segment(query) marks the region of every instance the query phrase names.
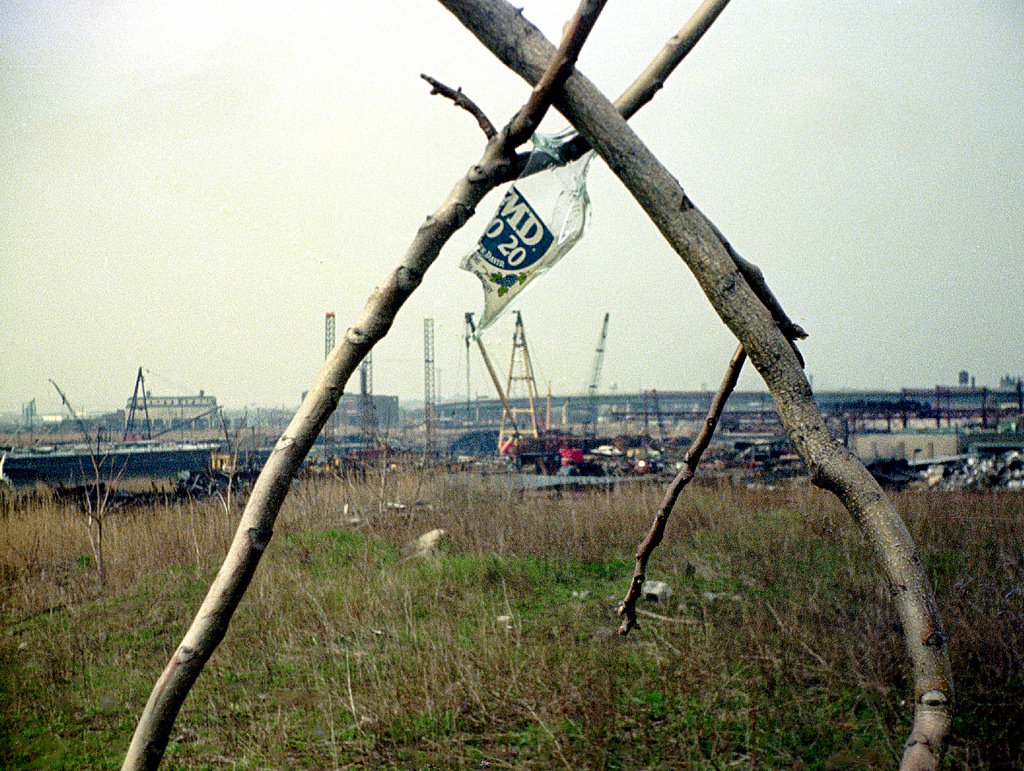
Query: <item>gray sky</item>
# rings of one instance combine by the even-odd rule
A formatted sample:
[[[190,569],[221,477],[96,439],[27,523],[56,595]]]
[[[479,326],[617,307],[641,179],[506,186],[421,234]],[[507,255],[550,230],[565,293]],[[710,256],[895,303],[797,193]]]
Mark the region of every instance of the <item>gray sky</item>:
[[[368,295],[400,258],[424,216],[434,210],[482,149],[483,137],[469,116],[429,93],[421,71],[464,90],[502,124],[529,93],[439,5],[423,0],[397,3],[77,0],[1,0],[0,28],[0,412],[35,398],[42,413],[60,411],[52,377],[82,409],[123,407],[140,364],[157,395],[205,390],[230,407],[296,405],[322,362],[324,313],[337,312],[339,337],[358,315]],[[1016,0],[969,3],[878,0],[846,2],[735,0],[661,93],[632,121],[640,134],[740,252],[759,265],[787,309],[812,335],[802,346],[816,389],[933,386],[967,368],[982,386],[1024,372],[1022,237],[1024,233],[1024,4]],[[560,393],[585,391],[602,316],[611,313],[602,389],[694,389],[720,380],[734,343],[687,271],[599,159],[590,168],[593,225],[574,251],[512,304],[522,312],[540,388]],[[482,307],[480,284],[457,266],[501,199],[496,191],[441,256],[374,355],[376,392],[423,399],[423,318],[434,317],[441,398],[465,398],[462,313]],[[609,3],[581,58],[580,68],[614,99],[699,3],[634,0]],[[518,0],[552,40],[576,4],[563,0]],[[512,321],[507,313],[484,336],[500,368],[508,368]],[[492,392],[476,354],[470,362],[474,394]],[[544,125],[553,132],[566,124],[556,115]],[[755,374],[740,387],[762,387]]]

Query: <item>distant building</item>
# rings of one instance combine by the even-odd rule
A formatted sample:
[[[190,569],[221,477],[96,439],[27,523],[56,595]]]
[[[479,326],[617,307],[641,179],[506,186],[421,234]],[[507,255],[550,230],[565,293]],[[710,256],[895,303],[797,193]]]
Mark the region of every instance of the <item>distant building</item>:
[[[126,417],[131,415],[134,408],[133,430],[138,433],[144,433],[147,416],[153,430],[173,429],[179,427],[201,429],[219,428],[217,397],[205,394],[201,389],[197,395],[181,396],[154,396],[149,393],[128,398],[125,409]]]
[[[851,434],[848,441],[850,449],[865,463],[888,460],[902,460],[913,462],[957,454],[962,448],[961,435],[954,431],[929,431],[925,432],[907,431],[878,432]]]
[[[377,432],[393,432],[400,426],[398,397],[374,394],[370,397],[372,401],[372,420]],[[346,430],[358,430],[362,425],[365,418],[363,397],[359,394],[343,394],[340,400],[335,414],[335,418],[339,426],[344,426]]]

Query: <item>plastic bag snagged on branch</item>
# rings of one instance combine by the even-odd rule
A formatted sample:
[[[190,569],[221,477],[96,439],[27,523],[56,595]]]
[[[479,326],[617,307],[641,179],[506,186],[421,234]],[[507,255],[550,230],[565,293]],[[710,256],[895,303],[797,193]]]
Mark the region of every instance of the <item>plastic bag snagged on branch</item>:
[[[577,160],[566,163],[562,155],[563,147],[576,136],[574,131],[568,130],[556,135],[533,135],[532,140],[534,147],[523,173],[510,187],[473,251],[463,258],[460,267],[480,278],[484,291],[484,310],[477,327],[477,333],[482,332],[531,281],[545,272],[577,243],[589,223],[590,203],[585,187],[586,173],[594,153],[590,150]]]

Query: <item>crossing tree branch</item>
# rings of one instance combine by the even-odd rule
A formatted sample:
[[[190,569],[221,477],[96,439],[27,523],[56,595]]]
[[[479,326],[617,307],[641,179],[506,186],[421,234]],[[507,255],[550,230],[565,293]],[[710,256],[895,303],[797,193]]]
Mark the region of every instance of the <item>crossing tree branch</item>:
[[[386,335],[399,309],[419,285],[424,274],[450,236],[466,222],[481,199],[497,185],[509,180],[518,146],[529,137],[530,127],[540,122],[575,61],[606,0],[584,0],[567,27],[561,48],[552,54],[536,88],[508,125],[489,139],[481,160],[457,183],[442,206],[421,225],[402,262],[370,297],[361,315],[331,353],[291,422],[278,440],[252,490],[229,551],[196,616],[152,690],[123,763],[122,771],[157,768],[162,760],[173,724],[188,692],[222,638],[272,536],[274,523],[291,483],[317,436],[338,404],[346,382],[375,343]]]
[[[929,584],[910,535],[893,506],[863,463],[829,433],[784,324],[756,293],[712,224],[688,199],[682,187],[634,133],[616,109],[591,82],[578,71],[568,78],[555,105],[616,174],[693,274],[717,313],[737,338],[771,392],[791,444],[804,461],[815,484],[836,494],[865,534],[886,577],[903,627],[905,643],[911,662],[914,693],[914,719],[910,737],[905,744],[901,767],[904,771],[936,769],[951,722],[952,679],[945,637]],[[515,9],[502,0],[439,0],[502,62],[530,83],[538,82],[544,62],[550,59],[551,43]]]
[[[244,594],[273,533],[273,526],[292,481],[317,436],[337,406],[346,383],[374,344],[386,335],[403,304],[411,296],[449,238],[471,217],[480,201],[495,187],[517,177],[527,154],[518,154],[503,131],[490,136],[480,160],[455,184],[445,201],[420,226],[401,260],[370,297],[360,315],[327,358],[299,408],[275,446],[253,488],[226,558],[187,632],[155,684],[138,723],[122,767],[123,771],[158,768],[179,710],[196,679],[225,634],[233,613]],[[672,69],[663,65],[659,72],[665,77]],[[557,97],[558,89],[553,87],[548,95]],[[545,106],[534,101],[534,110]],[[575,34],[583,34],[581,24]]]
[[[442,83],[429,75],[423,74],[419,76],[431,85],[431,95],[437,94],[449,99],[458,107],[463,109],[470,113],[477,121],[486,138],[490,139],[497,134],[497,130],[482,109],[459,88],[454,89]]]

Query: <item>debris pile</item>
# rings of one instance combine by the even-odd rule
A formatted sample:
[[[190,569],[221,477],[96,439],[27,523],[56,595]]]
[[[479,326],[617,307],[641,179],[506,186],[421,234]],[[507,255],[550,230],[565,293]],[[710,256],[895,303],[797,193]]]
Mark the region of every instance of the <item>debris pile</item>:
[[[924,477],[930,488],[942,490],[997,489],[1024,491],[1024,453],[1015,450],[994,456],[971,455],[946,465],[933,465],[925,472]]]

